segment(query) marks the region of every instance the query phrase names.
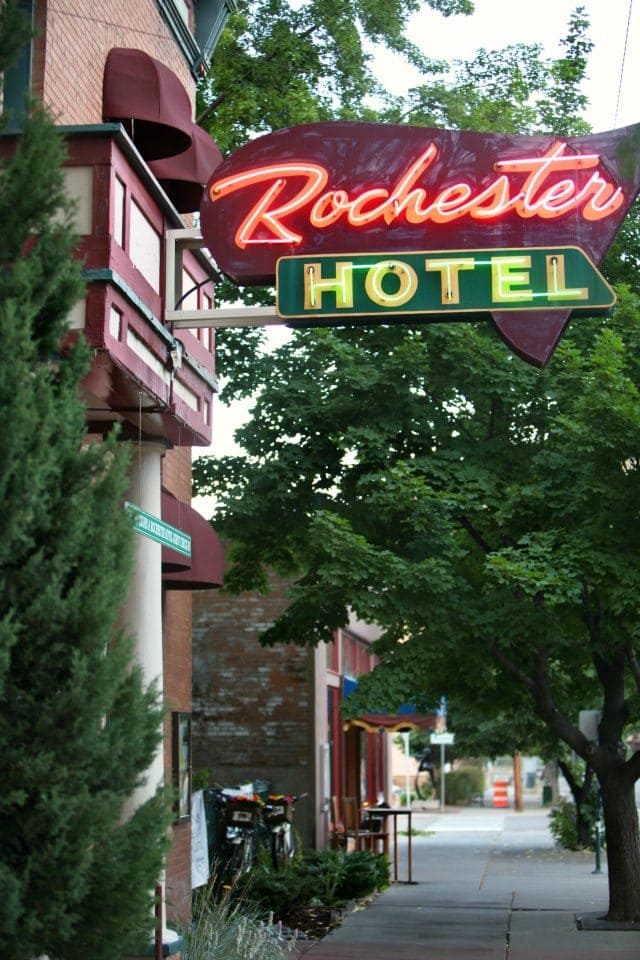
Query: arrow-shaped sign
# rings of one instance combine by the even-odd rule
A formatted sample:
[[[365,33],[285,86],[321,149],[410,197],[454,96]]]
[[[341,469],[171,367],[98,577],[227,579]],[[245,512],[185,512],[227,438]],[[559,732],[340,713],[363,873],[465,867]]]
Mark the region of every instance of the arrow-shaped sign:
[[[594,314],[609,310],[615,302],[615,294],[588,256],[578,246],[557,247],[424,251],[388,255],[356,254],[282,257],[277,264],[277,312],[284,319],[312,320],[326,318],[347,324],[384,321],[386,317],[423,317],[434,320],[482,317],[494,311],[527,311],[530,315],[529,324],[536,325],[536,311],[555,309]]]

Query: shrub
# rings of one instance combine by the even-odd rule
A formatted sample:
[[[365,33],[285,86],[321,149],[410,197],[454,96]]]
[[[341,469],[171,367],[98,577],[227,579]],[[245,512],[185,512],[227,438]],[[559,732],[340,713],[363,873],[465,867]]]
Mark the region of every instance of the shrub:
[[[341,850],[326,849],[322,851],[312,851],[306,854],[302,867],[308,890],[312,898],[320,901],[326,905],[333,905],[344,897],[339,892],[345,882],[347,875],[347,862],[350,856]]]
[[[296,859],[283,870],[276,870],[265,857],[235,884],[231,897],[237,901],[250,900],[263,915],[272,914],[280,918],[285,917],[294,907],[314,902],[329,906],[335,906],[347,900],[365,896],[389,885],[389,865],[386,857],[365,850],[349,853],[339,850],[328,849],[321,851],[312,851]]]
[[[597,816],[594,805],[587,802],[582,804],[582,815],[586,825],[583,840],[579,835],[576,806],[572,801],[562,800],[549,813],[550,831],[558,848],[570,850],[595,849],[594,827]],[[605,838],[601,835],[600,842],[601,847],[605,845]],[[586,835],[587,829],[589,837],[588,843]]]
[[[446,799],[449,804],[456,805],[465,805],[470,803],[474,796],[484,793],[484,774],[481,768],[475,767],[462,767],[446,775]]]
[[[309,889],[308,879],[295,862],[283,870],[277,870],[267,861],[259,862],[247,873],[240,877],[234,886],[231,895],[234,900],[243,901],[251,901],[263,915],[273,914],[279,917],[285,916],[295,904],[308,901],[312,895]]]
[[[411,805],[415,799],[420,799],[419,795],[412,791],[407,792],[403,789],[399,794],[398,801],[400,806],[406,807]]]
[[[550,831],[554,839],[557,846],[563,849],[575,850],[578,848],[577,837],[576,814],[575,805],[569,801],[562,800],[551,811],[549,815],[550,823]]]
[[[272,924],[263,922],[259,909],[245,900],[226,895],[216,900],[210,890],[204,890],[195,897],[194,914],[197,918],[185,933],[182,954],[183,960],[216,960],[220,958],[227,960],[284,960],[285,955],[284,946],[278,938],[278,931]]]
[[[389,866],[387,858],[383,855],[376,855],[368,851],[356,851],[345,856],[345,865],[344,877],[336,892],[340,899],[351,899],[366,896],[374,892],[378,889],[382,889],[389,885]]]

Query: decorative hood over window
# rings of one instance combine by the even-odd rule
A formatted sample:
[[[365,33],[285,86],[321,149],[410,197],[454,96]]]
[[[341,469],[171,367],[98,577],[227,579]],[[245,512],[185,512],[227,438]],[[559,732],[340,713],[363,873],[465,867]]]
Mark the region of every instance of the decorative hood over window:
[[[105,66],[103,86],[103,120],[118,121],[123,124],[139,151],[146,160],[155,160],[184,152],[191,146],[192,137],[191,103],[186,90],[178,78],[168,67],[141,50],[128,48],[113,48],[108,54]]]
[[[150,168],[161,184],[176,208],[181,213],[190,213],[199,209],[204,186],[208,181],[213,171],[222,161],[222,154],[213,139],[201,128],[194,124],[191,129],[192,142],[189,148],[178,155],[151,162]]]

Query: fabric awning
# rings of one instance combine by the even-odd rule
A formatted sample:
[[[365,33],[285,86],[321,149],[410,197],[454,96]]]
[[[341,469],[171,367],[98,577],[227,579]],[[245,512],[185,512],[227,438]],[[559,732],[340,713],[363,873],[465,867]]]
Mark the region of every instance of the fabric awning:
[[[382,731],[390,733],[410,732],[422,732],[428,730],[435,730],[440,718],[435,714],[399,713],[395,714],[364,714],[358,717],[344,721],[344,731],[354,728],[360,728],[370,733],[374,733]]]
[[[199,209],[203,190],[213,171],[222,161],[222,154],[215,142],[208,133],[194,123],[191,128],[192,144],[186,151],[174,156],[150,162],[149,166],[178,211],[182,213],[189,213]]]
[[[197,511],[187,504],[179,500],[163,487],[162,492],[162,519],[191,536],[191,557],[186,557],[166,547],[162,547],[162,580],[165,587],[172,590],[201,590],[221,587],[223,583],[223,549],[217,534],[209,522]]]
[[[112,48],[107,56],[103,81],[103,120],[108,121],[119,121],[124,125],[136,146],[147,161],[182,153],[190,146],[192,133],[191,104],[186,90],[176,75],[162,63],[141,50],[129,48]]]
[[[187,509],[192,510],[188,505],[180,501],[163,487],[161,493],[161,516],[163,521],[190,535],[189,520]],[[162,574],[189,570],[191,565],[191,558],[163,545],[162,550]]]
[[[436,730],[441,718],[437,713],[421,714],[417,712],[415,706],[410,703],[402,704],[395,713],[374,712],[360,715],[345,721],[342,728],[347,731],[353,728],[360,728],[371,733],[382,731],[393,733],[412,731]],[[342,678],[342,695],[345,700],[358,689],[358,678],[345,674]]]

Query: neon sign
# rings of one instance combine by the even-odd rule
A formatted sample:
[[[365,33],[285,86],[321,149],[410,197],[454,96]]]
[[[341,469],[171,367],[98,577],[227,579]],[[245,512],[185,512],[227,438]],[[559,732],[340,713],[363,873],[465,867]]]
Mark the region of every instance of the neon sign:
[[[444,224],[466,217],[479,221],[493,220],[512,212],[520,218],[554,220],[576,210],[587,221],[602,220],[616,212],[624,203],[623,191],[601,169],[601,158],[596,154],[566,154],[566,142],[557,142],[540,157],[531,157],[495,162],[494,169],[502,172],[485,186],[475,188],[466,182],[453,183],[429,196],[425,187],[417,185],[439,154],[432,141],[416,160],[412,162],[391,190],[383,187],[368,189],[352,197],[343,187],[322,192],[330,179],[327,170],[316,163],[287,163],[267,165],[215,180],[209,187],[210,202],[215,203],[236,192],[257,184],[270,184],[260,198],[251,207],[235,234],[235,243],[241,250],[252,244],[301,244],[305,237],[287,226],[287,219],[297,211],[306,211],[310,228],[322,230],[342,221],[355,229],[382,222],[389,226],[403,218],[409,224]],[[598,167],[581,187],[572,176],[550,182],[557,172],[570,173]],[[303,183],[292,198],[279,203],[280,196],[287,193],[288,183],[302,179]],[[519,174],[522,183],[514,182]]]
[[[386,317],[435,315],[441,318],[466,314],[475,317],[487,316],[492,310],[546,310],[551,306],[567,306],[573,311],[596,313],[608,310],[615,303],[615,294],[588,258],[576,247],[501,250],[421,251],[390,257],[380,257],[367,254],[348,256],[327,256],[313,260],[306,257],[283,257],[277,263],[277,310],[283,318],[294,320],[334,318],[342,320],[366,315],[382,322]]]
[[[279,257],[333,257],[339,251],[341,261],[366,253],[401,259],[407,251],[520,250],[525,257],[529,248],[577,247],[597,267],[640,188],[640,125],[572,139],[551,136],[521,137],[367,123],[337,122],[304,125],[276,132],[254,140],[228,158],[215,171],[205,191],[201,212],[202,234],[221,269],[239,284],[274,283]],[[508,311],[498,301],[490,313],[503,338],[524,358],[541,366],[547,362],[569,318],[570,311],[560,298],[532,317],[528,310]]]

